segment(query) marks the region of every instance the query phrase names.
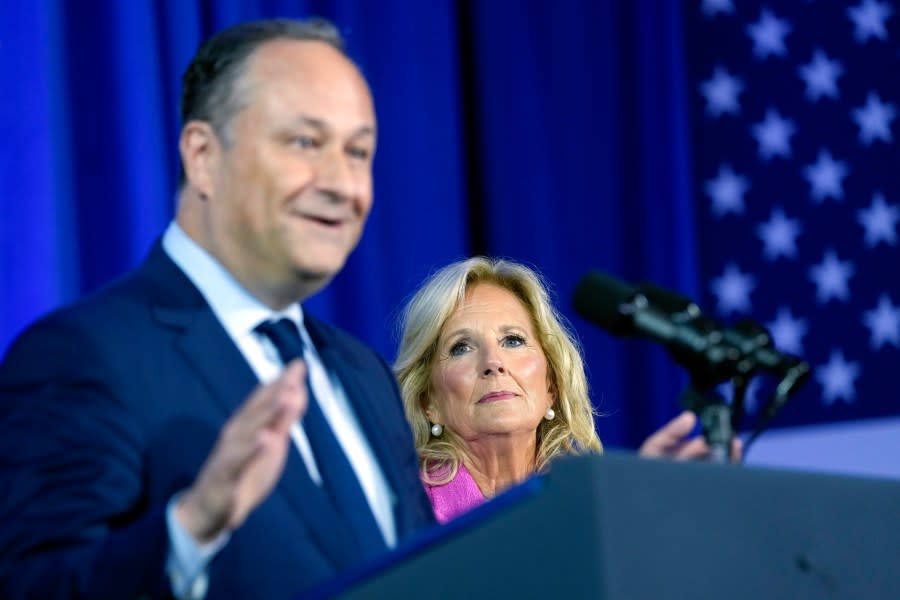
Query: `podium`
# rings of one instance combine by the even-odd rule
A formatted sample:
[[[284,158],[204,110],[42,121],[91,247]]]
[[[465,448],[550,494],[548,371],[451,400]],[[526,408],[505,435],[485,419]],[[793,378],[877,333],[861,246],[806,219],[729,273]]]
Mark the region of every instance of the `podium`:
[[[542,598],[632,600],[650,598],[796,599],[801,598],[900,598],[900,481],[882,480],[714,464],[680,463],[609,454],[603,456],[573,457],[557,461],[548,475],[536,478],[451,523],[435,529],[373,571],[353,576],[332,590],[340,599],[407,598],[449,599]]]

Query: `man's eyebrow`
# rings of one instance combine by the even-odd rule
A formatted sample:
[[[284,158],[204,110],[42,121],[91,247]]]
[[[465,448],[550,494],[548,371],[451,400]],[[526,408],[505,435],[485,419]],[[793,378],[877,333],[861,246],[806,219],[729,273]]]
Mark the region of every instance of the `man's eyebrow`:
[[[358,128],[354,135],[355,137],[364,136],[375,136],[376,132],[375,127],[367,125],[365,125]]]
[[[294,123],[298,125],[309,126],[313,127],[317,129],[327,129],[326,124],[323,120],[308,116],[304,115],[300,115],[294,119]]]
[[[305,115],[300,115],[294,120],[295,124],[300,125],[309,126],[321,131],[327,130],[329,128],[327,124],[324,120]],[[376,131],[374,126],[366,125],[362,125],[353,133],[353,137],[356,137],[368,135],[375,136]]]

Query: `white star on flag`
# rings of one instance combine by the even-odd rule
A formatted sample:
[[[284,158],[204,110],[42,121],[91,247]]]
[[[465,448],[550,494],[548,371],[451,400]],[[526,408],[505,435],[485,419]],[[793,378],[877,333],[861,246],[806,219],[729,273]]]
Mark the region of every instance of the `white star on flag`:
[[[896,347],[900,348],[900,307],[895,306],[887,294],[882,294],[879,298],[879,303],[875,309],[864,312],[863,321],[871,334],[870,341],[872,348],[879,349],[882,345],[889,343]]]
[[[802,340],[803,336],[807,333],[808,327],[806,320],[795,318],[792,313],[789,307],[783,306],[778,309],[775,320],[766,324],[772,337],[774,345],[780,350],[784,352],[800,356],[804,354]]]
[[[865,230],[865,244],[870,248],[876,246],[880,241],[893,247],[897,242],[897,234],[896,229],[897,223],[900,218],[900,208],[894,204],[887,204],[882,193],[876,192],[869,207],[858,211],[858,220]]]
[[[757,226],[757,234],[764,243],[764,255],[769,260],[774,260],[781,256],[788,258],[796,258],[797,252],[796,239],[802,229],[798,220],[787,218],[780,207],[774,208],[768,221]]]
[[[831,61],[821,49],[816,49],[809,64],[800,66],[798,70],[806,85],[806,97],[814,102],[823,97],[837,99],[839,95],[837,84],[837,79],[845,71],[838,60]]]
[[[886,40],[887,34],[885,22],[893,13],[893,9],[888,4],[872,0],[864,0],[860,4],[847,9],[847,13],[855,26],[854,37],[861,44],[867,42],[871,36],[881,40]]]
[[[707,113],[715,119],[724,113],[733,114],[738,114],[740,108],[738,97],[744,87],[740,79],[729,74],[727,70],[717,66],[711,78],[700,83],[700,91],[707,101]]]
[[[851,111],[852,117],[854,121],[860,129],[859,134],[859,141],[866,146],[871,145],[876,139],[886,143],[892,142],[892,136],[890,128],[891,121],[895,118],[896,110],[893,104],[882,102],[877,94],[870,92],[867,97],[866,104]]]
[[[791,30],[790,24],[785,20],[780,19],[767,9],[763,9],[758,21],[747,26],[746,30],[753,42],[753,51],[757,58],[764,59],[771,55],[782,56],[786,54],[785,37]]]
[[[759,155],[764,160],[768,160],[774,156],[780,156],[786,158],[791,157],[790,136],[797,131],[793,121],[784,118],[774,109],[768,109],[763,121],[752,126],[751,130],[759,145]]]
[[[809,274],[817,288],[816,296],[819,303],[824,303],[833,298],[845,301],[849,300],[849,279],[855,274],[855,268],[851,261],[841,261],[837,256],[834,250],[828,249],[825,254],[821,263],[810,267]]]
[[[731,263],[726,266],[724,274],[711,281],[711,290],[718,300],[717,309],[721,314],[742,313],[747,313],[751,312],[750,294],[756,285],[755,280],[752,275],[741,272],[737,265]]]
[[[829,197],[839,201],[843,199],[844,194],[842,182],[849,172],[849,168],[844,161],[835,161],[827,148],[819,151],[818,160],[814,163],[803,168],[804,175],[811,185],[811,196],[816,203],[820,203]]]
[[[705,185],[705,190],[712,200],[712,209],[716,216],[722,216],[730,212],[737,214],[744,212],[744,201],[743,196],[749,187],[747,178],[734,172],[729,165],[721,165],[715,178],[708,180]]]
[[[823,386],[823,402],[827,405],[832,405],[840,398],[848,404],[854,402],[856,394],[854,385],[855,379],[860,375],[860,365],[856,362],[847,362],[841,349],[832,350],[828,363],[815,368],[815,378]]]

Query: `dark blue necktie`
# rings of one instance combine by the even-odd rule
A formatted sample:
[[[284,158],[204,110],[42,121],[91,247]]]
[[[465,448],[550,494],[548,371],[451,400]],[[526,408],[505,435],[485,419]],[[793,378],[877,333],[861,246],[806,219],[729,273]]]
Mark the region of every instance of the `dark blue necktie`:
[[[306,383],[309,397],[308,407],[302,422],[323,481],[323,486],[333,505],[343,517],[350,522],[359,541],[364,555],[373,555],[386,548],[384,540],[375,520],[355,472],[326,419],[306,377]],[[303,358],[304,343],[293,320],[283,318],[276,322],[266,321],[257,326],[256,330],[268,337],[276,348],[285,365],[296,358]]]

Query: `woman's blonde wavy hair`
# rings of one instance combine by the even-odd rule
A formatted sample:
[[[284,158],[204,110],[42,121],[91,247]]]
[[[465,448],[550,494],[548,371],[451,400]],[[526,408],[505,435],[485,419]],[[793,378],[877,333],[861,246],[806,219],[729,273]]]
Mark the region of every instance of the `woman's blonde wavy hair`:
[[[589,398],[587,380],[579,346],[564,318],[553,306],[541,276],[527,266],[509,260],[475,257],[445,266],[428,278],[403,309],[400,318],[400,346],[394,368],[400,387],[406,413],[413,432],[422,472],[427,482],[438,485],[450,481],[456,474],[465,452],[464,442],[447,428],[439,438],[430,435],[431,424],[424,413],[431,393],[431,371],[437,355],[438,341],[445,322],[464,301],[467,289],[482,283],[490,283],[510,291],[522,302],[531,318],[539,343],[547,359],[550,389],[554,396],[555,419],[542,421],[537,430],[537,453],[534,465],[539,472],[545,470],[552,459],[561,455],[603,451],[594,427],[594,410]]]

